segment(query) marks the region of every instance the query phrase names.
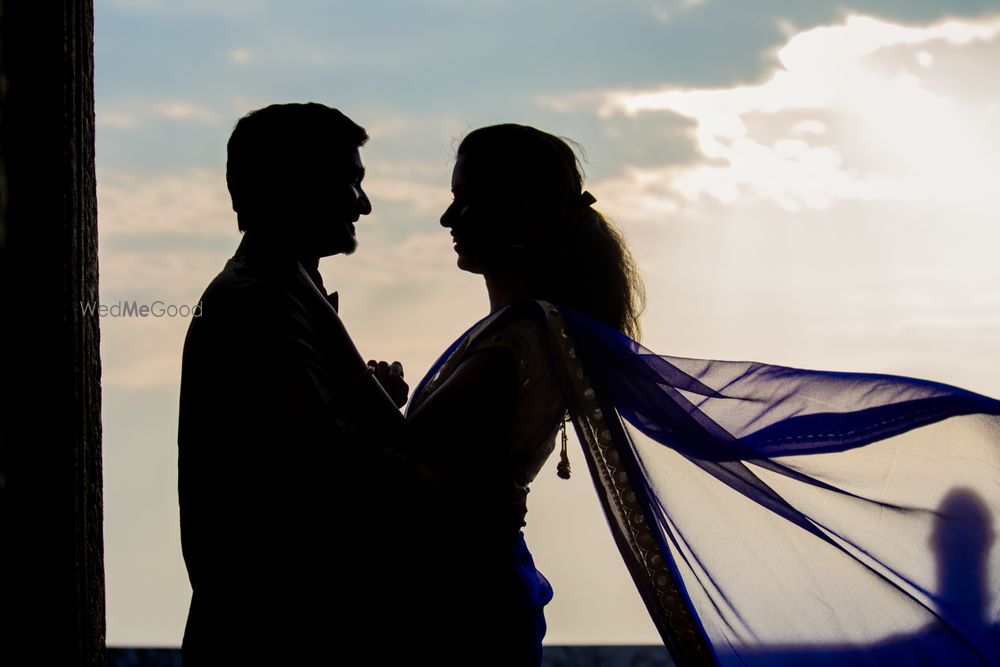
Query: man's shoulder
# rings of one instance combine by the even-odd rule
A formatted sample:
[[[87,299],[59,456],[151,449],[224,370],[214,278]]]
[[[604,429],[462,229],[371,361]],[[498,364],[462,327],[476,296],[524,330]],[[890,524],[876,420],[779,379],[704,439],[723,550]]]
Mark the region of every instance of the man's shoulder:
[[[223,268],[207,286],[203,295],[204,300],[223,302],[238,301],[242,299],[255,298],[267,299],[276,297],[288,291],[287,281],[274,271],[267,271],[242,261],[238,256],[228,260]]]
[[[221,344],[230,347],[238,340],[243,345],[259,345],[277,339],[310,335],[312,327],[310,318],[288,280],[268,272],[245,266],[234,259],[229,260],[224,267],[211,281],[205,289],[199,302],[200,307],[197,316],[191,319],[185,339],[185,349],[194,347],[216,349]]]
[[[273,317],[291,313],[301,308],[301,300],[297,294],[292,269],[285,267],[263,267],[241,261],[237,256],[227,262],[225,266],[213,279],[206,288],[202,296],[202,313],[207,316],[214,312],[217,316],[251,318]]]

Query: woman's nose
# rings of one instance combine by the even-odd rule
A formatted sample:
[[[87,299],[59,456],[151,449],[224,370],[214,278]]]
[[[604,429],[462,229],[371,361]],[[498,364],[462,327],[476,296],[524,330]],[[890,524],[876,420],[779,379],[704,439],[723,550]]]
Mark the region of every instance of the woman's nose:
[[[453,203],[446,208],[440,218],[440,224],[447,229],[453,227],[457,216],[456,207],[455,203]]]

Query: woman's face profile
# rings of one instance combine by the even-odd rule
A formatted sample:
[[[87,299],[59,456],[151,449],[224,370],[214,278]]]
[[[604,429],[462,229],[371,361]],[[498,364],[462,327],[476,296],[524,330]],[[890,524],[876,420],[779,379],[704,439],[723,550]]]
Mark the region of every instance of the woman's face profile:
[[[451,230],[459,268],[470,272],[483,274],[509,267],[511,259],[525,246],[528,213],[524,196],[513,188],[505,187],[500,178],[492,177],[479,166],[482,162],[461,152],[454,166],[451,185],[453,201],[441,216],[441,225]]]

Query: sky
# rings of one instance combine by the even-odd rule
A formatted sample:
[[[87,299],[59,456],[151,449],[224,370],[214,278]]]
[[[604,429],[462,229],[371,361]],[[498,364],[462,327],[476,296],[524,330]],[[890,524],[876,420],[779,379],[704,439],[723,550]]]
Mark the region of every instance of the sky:
[[[805,368],[892,373],[932,379],[1000,397],[1000,110],[1000,0],[961,1],[695,0],[424,0],[358,3],[257,0],[95,0],[95,59],[101,303],[193,305],[240,241],[224,180],[225,144],[237,118],[270,102],[317,101],[339,108],[367,129],[372,138],[362,151],[374,213],[358,224],[359,251],[321,262],[326,287],[340,291],[341,314],[365,357],[402,360],[413,385],[448,343],[489,310],[481,278],[458,271],[448,233],[437,222],[448,203],[453,154],[464,132],[501,121],[529,124],[579,142],[595,204],[623,230],[639,261],[648,292],[642,342],[659,353],[688,357],[758,361]],[[108,645],[180,646],[190,593],[180,549],[176,489],[176,425],[180,363],[186,317],[105,317],[101,319]],[[572,445],[573,479],[557,479],[555,457],[543,468],[531,491],[525,535],[538,567],[554,584],[546,644],[652,644],[659,640],[611,540],[578,445]]]

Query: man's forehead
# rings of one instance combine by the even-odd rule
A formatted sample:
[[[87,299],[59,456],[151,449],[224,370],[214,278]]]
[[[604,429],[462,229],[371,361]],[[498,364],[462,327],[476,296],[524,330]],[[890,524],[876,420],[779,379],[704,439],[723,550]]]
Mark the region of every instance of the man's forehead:
[[[358,147],[354,147],[351,152],[349,157],[350,165],[359,171],[364,172],[364,165],[361,158],[359,149]]]
[[[342,146],[325,148],[315,147],[310,156],[310,161],[313,167],[323,171],[354,175],[359,173],[363,174],[365,170],[364,165],[357,147],[348,149]]]
[[[352,149],[346,150],[342,148],[334,153],[332,162],[337,167],[349,172],[364,172],[364,167],[358,147],[353,147]]]

